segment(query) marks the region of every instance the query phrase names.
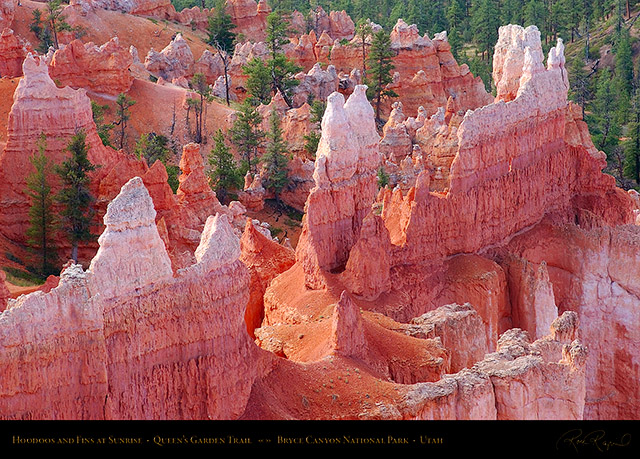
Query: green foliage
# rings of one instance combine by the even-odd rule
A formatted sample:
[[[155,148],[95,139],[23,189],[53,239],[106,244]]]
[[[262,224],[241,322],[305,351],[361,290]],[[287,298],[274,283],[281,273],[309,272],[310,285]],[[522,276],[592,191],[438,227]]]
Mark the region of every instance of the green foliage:
[[[311,157],[315,158],[321,136],[321,134],[317,131],[314,130],[309,132],[310,133],[302,137],[305,141],[304,145],[304,149]]]
[[[268,66],[261,59],[253,57],[243,68],[244,73],[248,76],[246,86],[249,96],[249,100],[255,105],[263,104],[268,105],[271,99],[272,90],[271,89],[271,77]]]
[[[46,148],[46,136],[42,133],[37,143],[38,152],[29,159],[35,171],[27,176],[27,194],[31,200],[29,211],[29,226],[26,233],[28,245],[35,254],[37,260],[35,271],[43,277],[57,273],[56,265],[57,261],[56,248],[52,241],[56,228],[56,218],[53,210],[54,198],[52,191],[52,164],[45,154]]]
[[[222,202],[225,200],[230,190],[242,188],[243,182],[243,177],[235,160],[225,142],[225,138],[223,132],[219,129],[213,137],[214,144],[208,156],[208,160],[210,168],[209,178],[211,187],[217,194]]]
[[[262,117],[253,105],[246,99],[237,114],[237,118],[229,132],[231,136],[230,140],[236,147],[247,167],[247,169],[253,173],[257,173],[256,166],[258,155],[258,150],[262,147],[265,134],[260,128],[262,121]]]
[[[196,143],[202,143],[204,140],[203,133],[205,128],[206,112],[205,114],[206,104],[212,101],[213,99],[211,87],[207,83],[204,74],[200,73],[195,73],[190,81],[190,86],[193,91],[197,93],[199,97],[196,99],[191,98],[187,99],[187,103],[190,110],[194,111],[196,130],[195,128],[194,139]]]
[[[360,43],[359,46],[361,50],[362,64],[362,77],[366,79],[367,72],[366,59],[368,42],[371,38],[372,32],[371,22],[367,19],[361,18],[357,23],[355,31]]]
[[[103,122],[105,113],[110,109],[108,104],[101,105],[91,99],[92,114],[95,125],[96,123],[97,132],[102,142],[105,146],[113,147],[110,137],[110,133],[114,126],[113,124]]]
[[[483,59],[491,60],[493,49],[498,37],[498,29],[501,24],[500,13],[500,9],[497,0],[477,0],[473,5],[471,16],[471,25],[474,40],[482,54]]]
[[[480,77],[483,81],[485,88],[488,92],[492,92],[492,66],[490,62],[484,61],[477,57],[474,57],[467,61],[467,63],[472,74]]]
[[[384,97],[398,97],[395,92],[386,88],[387,85],[393,81],[393,71],[395,67],[392,61],[394,54],[391,48],[391,43],[390,36],[382,30],[374,33],[368,59],[369,68],[366,81],[368,88],[367,94],[370,100],[375,101],[376,119],[380,121],[381,102]]]
[[[264,62],[256,58],[252,59],[243,69],[248,78],[247,85],[248,92],[255,103],[268,104],[272,96],[280,92],[288,106],[292,107],[292,94],[299,81],[293,76],[302,69],[285,56],[282,47],[289,42],[288,36],[290,31],[289,27],[288,16],[274,11],[267,18],[267,33],[266,44],[269,51],[269,58]]]
[[[42,11],[39,9],[33,9],[32,14],[33,19],[30,25],[30,29],[40,42],[37,48],[38,53],[46,54],[49,48],[54,45],[54,43],[50,28],[42,18]]]
[[[61,4],[61,0],[51,0],[46,3],[46,7],[45,11],[46,15],[44,20],[46,24],[44,27],[48,28],[53,38],[53,46],[57,49],[59,48],[58,37],[58,32],[72,30],[71,26],[66,22],[66,18],[63,14],[63,8]]]
[[[388,185],[389,183],[389,177],[388,175],[382,166],[380,166],[377,172],[377,178],[378,188],[382,188]]]
[[[174,193],[176,192],[179,186],[179,178],[178,178],[181,173],[179,166],[174,164],[165,164],[166,172],[167,170],[168,177],[167,181],[169,185]]]
[[[611,73],[608,68],[604,68],[598,77],[595,96],[590,105],[591,109],[591,114],[589,118],[593,140],[596,147],[608,154],[610,153],[613,146],[617,145],[620,134],[620,127],[615,116],[615,111],[611,107],[616,107],[617,103],[616,96],[612,82]]]
[[[149,166],[152,166],[158,160],[166,165],[170,155],[169,140],[166,136],[151,132],[146,134],[142,134],[136,143],[134,151],[134,155],[140,159],[144,158]]]
[[[283,138],[283,132],[280,123],[280,117],[275,110],[271,112],[269,120],[270,129],[267,134],[267,144],[265,153],[261,159],[266,174],[263,183],[264,187],[273,191],[278,202],[280,201],[279,197],[280,193],[289,182],[287,164],[288,166],[288,146],[286,142]]]
[[[117,96],[116,103],[116,119],[118,120],[113,123],[115,125],[120,126],[119,139],[119,148],[124,149],[126,134],[126,127],[131,115],[130,111],[130,107],[134,105],[136,102],[123,93],[121,93]]]
[[[72,245],[72,258],[77,262],[79,242],[95,241],[96,236],[90,231],[91,223],[94,213],[93,206],[94,198],[89,190],[90,180],[89,173],[97,168],[88,159],[88,147],[86,143],[86,133],[81,130],[73,136],[66,150],[70,153],[70,157],[55,169],[62,183],[62,187],[57,197],[57,201],[62,205],[61,219],[62,227]]]
[[[316,99],[312,101],[311,106],[311,122],[317,124],[321,123],[324,113],[326,109],[326,101]]]
[[[214,14],[208,18],[208,26],[207,31],[208,35],[207,42],[218,49],[228,54],[232,54],[236,36],[232,30],[237,27],[232,21],[230,16],[226,11],[226,0],[217,0],[216,2]]]
[[[25,271],[17,268],[11,267],[2,267],[3,271],[5,271],[7,281],[14,285],[19,286],[34,286],[42,284],[44,278],[40,275]]]
[[[583,53],[580,53],[580,55],[572,60],[569,66],[569,70],[568,71],[570,83],[569,98],[581,106],[584,118],[586,104],[591,97],[590,92],[590,87],[588,75],[585,69],[585,64],[583,58],[582,60]]]

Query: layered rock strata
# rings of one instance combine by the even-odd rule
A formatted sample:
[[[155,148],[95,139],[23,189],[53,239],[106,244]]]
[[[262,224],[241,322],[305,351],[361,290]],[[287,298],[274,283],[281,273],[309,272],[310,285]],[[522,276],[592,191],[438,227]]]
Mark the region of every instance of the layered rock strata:
[[[109,41],[99,47],[91,43],[84,44],[79,40],[75,40],[55,52],[50,63],[49,73],[54,80],[59,81],[61,85],[70,86],[74,88],[83,88],[91,92],[113,96],[128,92],[133,82],[133,77],[128,70],[133,63],[133,58],[129,51],[120,45],[116,36]]]
[[[182,78],[189,78],[193,75],[195,62],[193,54],[188,44],[181,34],[177,34],[169,44],[164,49],[159,52],[151,49],[145,58],[144,65],[146,70],[158,77],[170,82]]]
[[[22,75],[22,65],[27,53],[26,47],[22,40],[15,35],[12,29],[6,28],[1,30],[0,37],[0,77],[17,77]]]
[[[37,152],[37,141],[43,133],[47,139],[45,153],[52,163],[59,164],[67,158],[66,148],[72,136],[81,130],[85,132],[89,159],[93,164],[106,165],[115,164],[120,156],[113,150],[104,146],[97,133],[93,119],[90,101],[84,89],[75,90],[69,87],[58,89],[48,74],[48,67],[44,59],[27,55],[23,65],[23,76],[14,93],[13,103],[8,119],[7,143],[0,157],[1,208],[0,213],[3,234],[13,241],[25,241],[25,230],[28,226],[28,210],[30,201],[26,193],[26,177],[33,169],[28,157]],[[95,181],[97,184],[108,172],[110,168],[104,167],[94,173]]]
[[[334,93],[329,96],[325,113],[322,122],[322,135],[316,156],[314,175],[315,186],[310,193],[305,208],[306,214],[296,256],[304,268],[307,286],[323,286],[321,271],[343,270],[348,259],[349,253],[359,236],[363,218],[369,211],[376,194],[376,172],[379,161],[378,144],[379,139],[373,120],[373,110],[366,98],[364,86],[358,86],[345,104],[342,94]]]
[[[261,358],[246,334],[242,313],[248,297],[249,273],[240,260],[240,244],[225,216],[210,217],[195,255],[196,263],[174,274],[154,222],[155,213],[151,199],[140,178],[134,178],[125,185],[118,197],[110,203],[105,219],[106,229],[100,240],[101,248],[85,273],[79,265],[72,265],[63,272],[59,286],[47,293],[38,292],[10,302],[9,308],[0,315],[0,363],[4,377],[0,386],[0,416],[4,419],[205,419],[238,417],[242,412],[261,361],[270,361],[265,353]],[[48,399],[46,405],[36,400]]]

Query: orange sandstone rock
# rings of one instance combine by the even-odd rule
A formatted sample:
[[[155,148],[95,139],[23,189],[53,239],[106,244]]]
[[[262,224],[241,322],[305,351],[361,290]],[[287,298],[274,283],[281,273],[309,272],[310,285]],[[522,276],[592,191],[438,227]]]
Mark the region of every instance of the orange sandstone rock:
[[[129,71],[134,59],[129,51],[120,45],[116,36],[109,41],[99,47],[91,43],[84,44],[79,40],[75,40],[55,52],[50,63],[49,72],[53,80],[58,80],[61,84],[77,88],[83,88],[95,93],[114,95],[128,92],[133,82],[133,78]]]
[[[27,53],[26,48],[22,40],[15,36],[12,29],[6,28],[1,30],[0,37],[0,77],[17,77],[22,75],[22,64]]]
[[[249,301],[244,315],[248,333],[253,336],[254,329],[260,327],[264,316],[264,306],[263,297],[266,289],[273,278],[290,268],[295,262],[295,255],[294,251],[283,246],[268,238],[256,229],[252,221],[248,219],[240,242],[241,246],[240,260],[248,267],[251,278]]]

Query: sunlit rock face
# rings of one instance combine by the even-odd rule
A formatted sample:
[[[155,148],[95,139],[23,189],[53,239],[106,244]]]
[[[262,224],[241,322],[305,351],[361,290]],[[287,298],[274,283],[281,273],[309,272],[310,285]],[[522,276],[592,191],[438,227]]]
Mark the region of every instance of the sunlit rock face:
[[[380,159],[378,147],[379,138],[373,120],[373,110],[366,98],[364,86],[358,86],[345,104],[344,97],[339,93],[330,94],[322,123],[322,135],[316,156],[314,176],[315,185],[310,194],[305,207],[306,212],[302,235],[297,250],[297,260],[304,266],[307,286],[322,285],[320,270],[344,270],[350,251],[359,236],[362,220],[369,211],[377,192],[376,173]]]
[[[133,83],[133,78],[129,71],[134,59],[127,48],[121,47],[116,36],[114,38],[99,47],[91,43],[84,44],[79,40],[75,40],[55,52],[51,60],[49,73],[54,80],[58,80],[61,85],[66,85],[75,88],[83,88],[96,93],[114,96],[128,91]]]
[[[86,272],[78,265],[71,264],[63,272],[58,286],[48,293],[38,292],[11,301],[7,310],[0,314],[0,365],[5,376],[1,384],[0,418],[7,419],[234,419],[242,413],[258,369],[271,358],[253,346],[246,331],[243,314],[249,295],[249,273],[240,258],[240,241],[224,215],[211,216],[206,223],[193,265],[174,273],[154,222],[155,212],[151,198],[139,177],[125,183],[120,193],[109,205],[105,218],[106,229],[99,239],[100,249]],[[48,403],[36,402],[46,398]]]

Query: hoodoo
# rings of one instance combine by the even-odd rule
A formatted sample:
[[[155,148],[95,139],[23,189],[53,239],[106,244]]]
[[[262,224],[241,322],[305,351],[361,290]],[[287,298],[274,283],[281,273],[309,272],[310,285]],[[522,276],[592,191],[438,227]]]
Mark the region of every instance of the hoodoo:
[[[608,157],[595,146],[580,107],[567,99],[570,91],[564,41],[554,38],[546,57],[538,27],[500,26],[492,60],[495,97],[469,67],[481,69],[485,61],[459,65],[461,30],[428,34],[394,15],[366,34],[346,12],[293,12],[282,42],[274,43],[268,1],[228,0],[225,13],[196,6],[177,12],[168,0],[76,0],[61,10],[73,27],[61,33],[60,43],[39,55],[49,44],[34,23],[28,34],[23,19],[38,5],[0,0],[0,355],[0,419],[158,419],[575,420],[634,419],[640,416],[640,222],[638,193],[625,191],[604,171]],[[55,165],[69,158],[68,143],[81,130],[85,134],[89,161],[96,166],[85,183],[93,197],[92,230],[99,237],[82,245],[78,262],[69,261],[45,282],[34,267],[38,206],[27,185],[35,180],[31,158],[43,145],[55,180]],[[392,72],[378,121],[370,100],[377,53],[386,52]],[[236,34],[233,56],[212,47],[218,20]],[[71,244],[58,231],[51,239],[64,259]],[[54,215],[62,210],[55,196],[62,185],[53,179],[49,192]],[[285,76],[259,62],[294,63]],[[129,139],[107,147],[114,126]],[[193,75],[201,73],[207,85],[190,86]],[[388,49],[378,50],[379,41],[387,30]]]

